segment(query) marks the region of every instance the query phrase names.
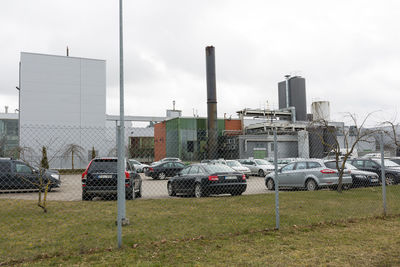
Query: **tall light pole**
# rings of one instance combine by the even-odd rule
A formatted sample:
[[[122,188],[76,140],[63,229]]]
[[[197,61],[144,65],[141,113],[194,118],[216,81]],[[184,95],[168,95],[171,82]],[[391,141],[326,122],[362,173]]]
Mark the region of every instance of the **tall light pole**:
[[[121,248],[122,244],[122,225],[129,222],[125,217],[125,152],[125,144],[124,133],[125,129],[124,124],[124,82],[123,59],[123,16],[122,0],[119,0],[119,41],[120,49],[119,47],[120,57],[120,124],[118,129],[117,127],[117,133],[118,155],[118,197],[117,204],[118,208],[117,221],[117,232],[118,248]]]

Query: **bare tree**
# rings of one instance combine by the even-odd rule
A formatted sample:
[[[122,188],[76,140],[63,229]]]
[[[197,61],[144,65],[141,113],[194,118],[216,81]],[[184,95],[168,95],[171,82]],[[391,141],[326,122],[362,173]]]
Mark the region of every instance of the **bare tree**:
[[[365,143],[376,142],[371,140],[371,136],[379,130],[374,130],[366,129],[365,126],[366,122],[373,113],[373,112],[367,115],[363,120],[361,124],[357,124],[357,119],[355,115],[350,113],[346,113],[346,116],[350,118],[355,127],[351,128],[343,128],[341,134],[343,137],[343,144],[339,141],[338,136],[337,129],[331,125],[330,125],[328,121],[323,119],[315,120],[311,122],[311,126],[315,128],[320,128],[325,129],[327,134],[325,136],[318,131],[310,131],[316,134],[323,145],[327,147],[329,151],[334,153],[336,165],[336,170],[337,168],[339,178],[338,179],[337,191],[342,193],[343,181],[343,177],[346,168],[345,164],[348,159],[353,153],[357,145],[361,142],[367,142]]]
[[[397,136],[398,130],[400,128],[400,124],[396,124],[392,121],[387,121],[382,124],[384,125],[388,125],[390,129],[391,130],[386,130],[384,131],[385,135],[389,137],[393,143],[391,144],[386,144],[388,147],[396,149],[400,148],[400,143],[399,136]]]
[[[107,154],[108,156],[117,157],[118,149],[117,147],[114,147],[110,149]],[[126,145],[125,148],[125,157],[130,157],[129,152],[129,145]]]
[[[30,164],[25,157],[27,153],[33,153],[33,149],[28,147],[17,147],[16,149],[20,154],[20,159],[32,168],[32,171],[35,175],[37,179],[36,180],[26,179],[22,176],[20,176],[23,180],[33,185],[38,191],[38,200],[37,205],[42,208],[45,213],[47,212],[47,197],[48,193],[53,185],[51,180],[47,176],[46,172],[49,164],[57,155],[57,153],[55,153],[48,159],[47,154],[48,146],[42,146],[42,160],[35,160]],[[42,165],[43,157],[47,158],[47,165]],[[33,163],[37,168],[30,166]],[[42,196],[43,193],[43,198]]]
[[[71,166],[73,171],[74,169],[74,161],[75,157],[76,157],[81,160],[85,159],[84,158],[83,154],[84,152],[84,147],[83,149],[80,145],[74,144],[69,144],[65,146],[62,155],[61,153],[62,158],[66,159],[70,157],[68,156],[71,156]]]

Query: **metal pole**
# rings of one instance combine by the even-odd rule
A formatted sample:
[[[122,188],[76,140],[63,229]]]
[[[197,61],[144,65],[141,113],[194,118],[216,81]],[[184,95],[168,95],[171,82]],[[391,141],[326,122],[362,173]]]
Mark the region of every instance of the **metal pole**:
[[[124,133],[125,129],[124,124],[124,83],[123,60],[123,35],[122,4],[122,0],[119,0],[119,17],[120,55],[120,124],[118,128],[119,134],[117,138],[119,138],[118,145],[118,182],[117,189],[118,199],[117,204],[118,208],[117,223],[117,232],[118,248],[121,248],[122,244],[122,226],[124,218],[125,212],[125,173],[124,175],[125,167],[125,157],[124,159],[125,152],[124,150],[125,146]]]
[[[289,108],[290,104],[289,103],[290,99],[289,101],[289,81],[290,75],[285,75],[286,81],[285,86],[286,84],[286,89],[285,87],[286,93],[286,108]]]
[[[19,77],[18,92],[19,97],[18,104],[18,147],[19,151],[21,147],[21,118],[20,114],[21,110],[21,96],[20,92],[21,88],[21,62],[19,62]],[[18,156],[19,160],[21,156],[21,151]]]
[[[383,134],[381,131],[380,138],[380,143],[381,161],[381,175],[382,189],[383,207],[384,216],[386,216],[387,212],[386,203],[386,180],[385,175],[384,156],[384,147]]]
[[[278,157],[277,148],[278,148],[277,141],[277,132],[276,127],[273,131],[274,137],[274,156],[275,176],[275,203],[276,223],[276,229],[279,229],[280,224],[279,207],[279,188],[278,165],[277,161]]]

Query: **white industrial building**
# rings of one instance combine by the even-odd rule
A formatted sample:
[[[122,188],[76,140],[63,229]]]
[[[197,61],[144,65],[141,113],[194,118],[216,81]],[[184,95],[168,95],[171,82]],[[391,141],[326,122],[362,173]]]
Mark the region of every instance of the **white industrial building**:
[[[20,62],[20,116],[20,129],[19,134],[21,147],[25,149],[24,158],[36,166],[42,157],[41,150],[44,145],[48,148],[48,156],[51,168],[71,168],[71,157],[61,157],[69,144],[78,145],[83,148],[81,159],[75,155],[74,160],[75,168],[85,168],[90,160],[93,147],[98,156],[110,156],[116,153],[116,124],[120,116],[106,115],[106,61],[104,60],[52,55],[22,52]],[[129,137],[146,137],[150,135],[154,136],[154,128],[132,128],[132,121],[163,121],[169,116],[177,116],[176,112],[170,115],[167,110],[167,117],[135,116],[126,116],[125,131],[125,144],[129,144]]]
[[[71,144],[78,145],[83,148],[81,160],[76,154],[74,162],[76,168],[82,168],[86,166],[93,147],[101,155],[106,155],[115,145],[115,126],[112,130],[105,128],[106,124],[106,64],[105,60],[39,54],[21,52],[20,66],[20,146],[28,149],[31,153],[27,159],[34,164],[40,161],[41,155],[40,151],[43,146],[48,147],[48,157],[53,168],[65,168],[71,166],[70,158],[61,157],[67,146]]]

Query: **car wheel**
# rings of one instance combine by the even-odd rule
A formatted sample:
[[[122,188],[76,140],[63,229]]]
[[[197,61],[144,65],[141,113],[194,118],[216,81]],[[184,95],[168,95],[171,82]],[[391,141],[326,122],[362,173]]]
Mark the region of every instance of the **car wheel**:
[[[172,183],[170,182],[169,181],[167,185],[168,195],[171,196],[176,196],[176,194],[174,190],[173,189]]]
[[[309,191],[313,191],[317,190],[317,186],[316,182],[312,179],[308,179],[310,180],[307,180],[306,185],[306,189]]]
[[[273,189],[274,191],[275,187],[274,182],[272,178],[269,178],[266,183],[266,185],[267,189],[272,191]]]
[[[133,200],[133,195],[134,197],[133,190],[129,192],[126,192],[126,197],[125,195],[126,200]]]
[[[82,192],[82,201],[87,201],[91,200],[91,198],[86,192]]]
[[[343,190],[349,190],[350,189],[350,185],[348,184],[343,184],[342,186]]]
[[[163,172],[162,172],[158,174],[158,179],[162,180],[166,178],[166,174]]]
[[[204,196],[203,191],[203,190],[202,186],[198,183],[195,184],[194,194],[196,198],[200,198]]]
[[[234,191],[230,193],[232,194],[230,195],[234,196],[238,196],[243,194],[243,191]]]
[[[265,176],[264,171],[260,169],[258,172],[258,174],[260,177],[264,177]]]
[[[139,191],[135,193],[135,198],[141,198],[142,196],[142,184],[141,182],[139,189]]]
[[[395,177],[391,174],[385,174],[385,179],[386,185],[394,185],[395,183]]]

